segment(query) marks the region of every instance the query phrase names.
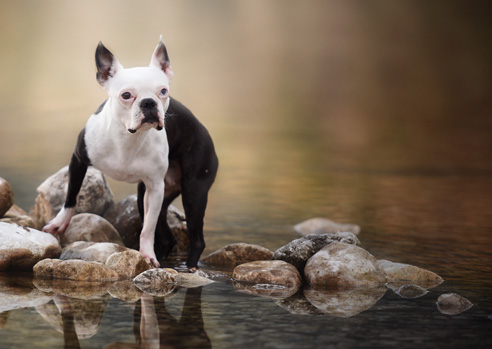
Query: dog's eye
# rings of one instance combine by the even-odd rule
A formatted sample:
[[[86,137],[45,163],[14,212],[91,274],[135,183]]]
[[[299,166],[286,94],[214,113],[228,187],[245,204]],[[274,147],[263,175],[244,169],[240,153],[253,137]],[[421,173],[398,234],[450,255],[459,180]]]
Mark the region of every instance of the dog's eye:
[[[130,92],[125,92],[121,94],[121,98],[125,100],[127,100],[131,98],[132,96]]]
[[[160,92],[162,97],[167,96],[168,92],[169,91],[165,88],[163,88]]]

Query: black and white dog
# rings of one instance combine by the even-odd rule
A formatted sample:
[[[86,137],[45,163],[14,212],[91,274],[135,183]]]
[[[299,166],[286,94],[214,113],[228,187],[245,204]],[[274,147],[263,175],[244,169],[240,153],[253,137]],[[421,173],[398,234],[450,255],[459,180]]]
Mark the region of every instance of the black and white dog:
[[[188,227],[190,247],[186,266],[194,271],[205,246],[203,234],[203,222],[209,191],[215,179],[218,167],[218,161],[212,140],[207,130],[184,105],[169,97],[170,81],[173,75],[165,45],[161,39],[155,49],[149,66],[125,69],[103,44],[99,43],[96,52],[97,79],[107,92],[109,97],[89,119],[84,129],[80,132],[69,168],[69,185],[65,205],[55,218],[44,227],[43,231],[56,235],[65,232],[75,211],[76,200],[88,167],[92,165],[114,179],[138,184],[138,208],[144,223],[140,237],[140,253],[155,266],[159,266],[158,260],[167,257],[176,242],[167,223],[167,208],[176,197],[181,194]]]

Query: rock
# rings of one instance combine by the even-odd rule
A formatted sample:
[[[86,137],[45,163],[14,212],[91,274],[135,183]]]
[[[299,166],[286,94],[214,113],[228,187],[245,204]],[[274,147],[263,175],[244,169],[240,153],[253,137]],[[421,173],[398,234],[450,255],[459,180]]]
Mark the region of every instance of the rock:
[[[290,297],[285,299],[278,299],[274,302],[279,306],[287,310],[289,313],[297,315],[322,315],[323,312],[310,303],[303,294],[302,290],[299,290],[297,293]]]
[[[201,276],[196,272],[194,273],[179,273],[175,275],[175,277],[176,285],[180,287],[191,288],[207,285],[214,282],[211,280],[205,277]]]
[[[173,292],[176,286],[176,279],[177,274],[169,272],[170,271],[160,268],[153,268],[155,269],[150,269],[136,276],[133,280],[133,284],[139,289],[144,292],[157,296],[164,296],[169,294]]]
[[[60,234],[60,242],[63,247],[77,241],[102,242],[112,242],[123,246],[123,241],[114,227],[105,219],[97,215],[88,213],[84,213],[73,216],[70,224],[64,234]]]
[[[331,233],[346,232],[350,232],[356,235],[360,234],[360,228],[357,224],[343,223],[338,223],[325,218],[311,218],[300,223],[294,226],[294,230],[298,233],[302,235],[321,234]]]
[[[58,279],[44,279],[35,277],[33,280],[33,284],[41,291],[45,293],[50,293],[54,295],[61,295],[69,297],[85,299],[90,299],[106,295],[109,289],[116,281],[100,281],[94,280],[90,281],[82,280]]]
[[[17,269],[31,270],[34,265],[41,260],[47,258],[57,258],[61,252],[61,247],[57,239],[51,235],[34,229],[19,226],[3,222],[0,222],[0,270]]]
[[[3,217],[6,212],[11,208],[14,203],[14,194],[10,185],[6,180],[0,177],[0,218]]]
[[[275,260],[283,260],[293,265],[298,269],[300,273],[303,273],[304,268],[307,261],[310,258],[322,248],[334,241],[339,241],[351,244],[361,245],[358,239],[353,233],[341,232],[343,233],[329,234],[307,235],[307,236],[294,240],[278,249],[274,253],[272,258]]]
[[[4,214],[3,218],[0,218],[0,222],[10,223],[25,227],[31,228],[35,228],[36,226],[32,218],[26,212],[16,205],[15,204]]]
[[[335,291],[319,290],[311,288],[304,288],[304,295],[309,302],[323,313],[336,317],[340,317],[344,318],[351,317],[371,308],[375,305],[377,301],[383,297],[386,291],[386,287],[376,287],[372,288],[362,288],[340,291]]]
[[[444,294],[439,297],[437,301],[437,307],[440,312],[444,314],[453,316],[461,313],[471,308],[473,305],[469,300],[455,293],[450,293],[448,294]]]
[[[172,250],[170,256],[187,256],[189,248],[189,242],[187,226],[185,215],[176,207],[172,205],[168,206],[167,218],[168,224],[176,240],[176,244]]]
[[[123,281],[118,281],[113,284],[108,290],[108,292],[113,298],[117,298],[127,303],[133,303],[138,301],[141,297],[142,291],[134,285],[132,280],[121,280]]]
[[[93,262],[89,262],[81,260],[70,260],[48,259],[44,259],[36,264],[33,269],[34,277],[44,279],[63,279],[83,281],[114,281],[118,280],[118,274],[101,263]]]
[[[68,187],[68,165],[44,181],[37,189],[38,195],[31,213],[38,229],[40,229],[53,218],[60,211],[64,204]],[[113,202],[113,195],[102,172],[92,167],[89,167],[80,191],[77,201],[76,213],[92,213],[102,216],[106,210],[110,207]]]
[[[413,284],[427,289],[435,287],[442,283],[443,279],[438,275],[430,271],[414,266],[400,263],[396,263],[386,260],[378,260],[378,265],[385,271],[388,283],[393,287],[397,287],[409,284]]]
[[[225,246],[213,252],[206,257],[202,258],[201,262],[206,265],[216,267],[233,268],[241,264],[261,260],[268,260],[272,259],[273,253],[271,250],[258,245],[242,243],[233,243]]]
[[[395,290],[395,293],[400,296],[400,297],[405,298],[413,299],[421,297],[428,293],[426,289],[421,287],[417,285],[407,284],[409,285],[404,285]]]
[[[143,257],[138,251],[134,250],[128,250],[123,252],[114,253],[107,258],[105,265],[109,268],[115,271],[119,276],[120,280],[128,279],[132,279],[136,276],[146,271],[146,270],[153,269],[153,266],[148,262]]]
[[[306,280],[313,288],[335,290],[347,290],[360,287],[368,288],[380,286],[385,284],[386,278],[383,269],[378,266],[377,261],[370,253],[360,247],[340,242],[333,242],[326,246],[310,258],[305,266],[304,273]]]
[[[114,253],[118,252],[122,252],[127,250],[127,248],[119,244],[108,242],[96,242],[76,241],[64,247],[61,254],[60,258],[61,260],[78,259],[88,261],[92,261],[99,262],[104,264],[109,256]]]
[[[298,289],[302,283],[302,279],[297,269],[292,265],[286,262],[277,260],[272,260],[268,261],[258,261],[242,264],[235,268],[232,276],[234,280],[254,284],[266,284],[281,285],[290,288],[294,288]]]
[[[240,291],[239,292],[261,297],[266,298],[278,300],[288,298],[294,295],[298,291],[299,287],[297,286],[287,287],[287,286],[272,284],[249,284],[237,281],[233,281],[233,285],[236,291]]]

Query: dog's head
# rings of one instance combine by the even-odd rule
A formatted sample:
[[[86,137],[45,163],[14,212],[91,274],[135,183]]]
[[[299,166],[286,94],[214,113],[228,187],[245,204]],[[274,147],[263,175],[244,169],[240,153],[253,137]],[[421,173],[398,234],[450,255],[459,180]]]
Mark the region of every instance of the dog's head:
[[[160,131],[164,126],[164,116],[169,104],[169,93],[170,81],[173,75],[166,48],[161,38],[153,53],[149,66],[125,69],[108,49],[100,42],[96,50],[97,81],[105,88],[109,96],[108,102],[114,117],[123,124],[128,132],[133,133],[140,129],[145,130],[155,128]]]

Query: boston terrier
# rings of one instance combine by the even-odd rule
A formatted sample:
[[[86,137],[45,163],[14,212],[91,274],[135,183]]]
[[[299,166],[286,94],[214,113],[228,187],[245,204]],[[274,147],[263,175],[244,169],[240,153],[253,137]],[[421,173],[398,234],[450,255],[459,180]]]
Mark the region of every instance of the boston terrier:
[[[209,190],[214,182],[218,167],[218,160],[211,137],[206,129],[184,105],[169,96],[170,82],[173,75],[167,50],[161,38],[153,53],[149,66],[125,69],[108,49],[100,42],[96,50],[97,80],[108,93],[108,98],[89,119],[84,129],[80,132],[69,166],[69,180],[67,196],[63,209],[42,230],[57,235],[65,232],[75,211],[77,197],[88,167],[93,166],[114,179],[138,184],[138,209],[143,221],[143,226],[140,236],[140,254],[157,268],[160,260],[168,256],[176,242],[167,222],[167,208],[175,198],[181,194],[186,218],[190,244],[187,266],[193,273],[197,268],[197,264],[204,249],[203,224]]]

